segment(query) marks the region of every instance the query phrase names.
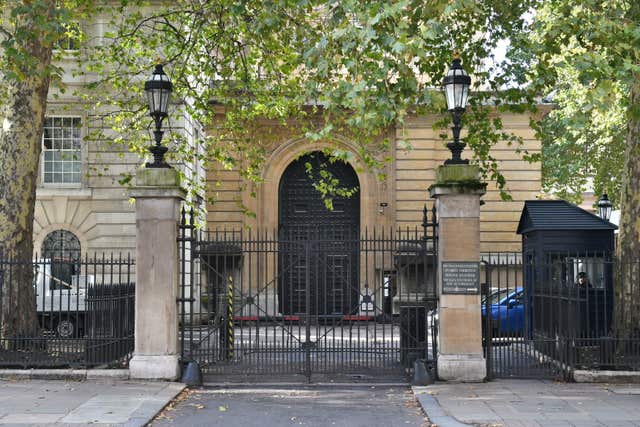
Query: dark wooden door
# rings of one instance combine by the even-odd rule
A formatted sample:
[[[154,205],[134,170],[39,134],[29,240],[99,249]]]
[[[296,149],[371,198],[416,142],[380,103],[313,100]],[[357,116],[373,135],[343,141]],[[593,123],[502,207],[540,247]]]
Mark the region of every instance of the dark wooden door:
[[[330,162],[322,152],[314,152],[301,157],[290,164],[281,177],[279,188],[279,290],[278,294],[281,313],[285,315],[307,314],[322,315],[341,315],[353,313],[357,310],[359,289],[358,278],[358,245],[360,209],[360,197],[359,190],[349,197],[334,197],[332,201],[333,209],[328,209],[320,192],[314,187],[321,170],[325,170],[338,180],[342,188],[358,188],[357,175],[351,166],[341,161]],[[287,250],[287,244],[300,249],[300,243],[304,243],[305,252]]]

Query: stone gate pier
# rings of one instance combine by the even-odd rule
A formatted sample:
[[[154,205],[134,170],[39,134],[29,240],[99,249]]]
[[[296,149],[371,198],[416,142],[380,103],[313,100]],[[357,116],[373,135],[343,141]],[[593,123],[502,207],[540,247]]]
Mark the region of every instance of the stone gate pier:
[[[438,361],[438,376],[441,380],[452,381],[475,382],[482,381],[486,376],[486,363],[483,354],[481,320],[481,300],[479,280],[480,242],[480,198],[485,192],[486,184],[479,181],[479,168],[473,165],[457,164],[440,166],[437,171],[436,183],[429,188],[430,196],[436,199],[437,216],[439,221],[438,255],[439,334]]]
[[[129,364],[130,378],[176,380],[179,376],[178,315],[178,271],[177,228],[180,205],[186,193],[179,185],[178,172],[172,168],[148,168],[139,170],[136,176],[136,186],[129,194],[135,199],[136,209],[136,288],[135,311],[135,339],[134,354]]]

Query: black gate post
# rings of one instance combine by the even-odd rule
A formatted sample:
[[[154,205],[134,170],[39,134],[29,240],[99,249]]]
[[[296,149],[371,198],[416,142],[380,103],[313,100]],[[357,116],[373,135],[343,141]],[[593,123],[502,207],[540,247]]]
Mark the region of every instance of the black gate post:
[[[193,325],[194,317],[194,300],[193,296],[194,288],[194,263],[197,238],[194,218],[195,214],[194,209],[187,210],[183,207],[181,210],[178,228],[179,281],[179,296],[178,300],[179,306],[180,325],[179,334],[180,356],[183,361],[190,360],[191,356],[189,353],[191,349],[186,347],[186,343],[191,343],[193,340],[193,328],[189,328],[188,335],[186,325]]]
[[[305,330],[305,340],[304,344],[305,352],[305,374],[309,383],[311,383],[311,377],[312,373],[311,366],[311,318],[312,314],[311,305],[311,277],[310,270],[313,265],[310,258],[311,254],[310,247],[312,243],[309,240],[304,242],[305,263],[306,267],[305,272]],[[315,278],[318,275],[314,275]]]
[[[486,372],[487,380],[493,379],[493,362],[492,358],[493,354],[492,342],[493,338],[492,327],[492,314],[490,297],[492,285],[491,282],[491,263],[483,260],[482,262],[485,267],[485,280],[481,290],[482,296],[484,299],[484,328],[483,335],[485,348]]]

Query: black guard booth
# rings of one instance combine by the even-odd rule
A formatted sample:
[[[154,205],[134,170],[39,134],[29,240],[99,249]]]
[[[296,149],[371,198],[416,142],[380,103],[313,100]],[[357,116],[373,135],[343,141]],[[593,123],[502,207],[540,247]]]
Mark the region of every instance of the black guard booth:
[[[559,200],[532,200],[525,203],[518,226],[517,233],[522,235],[523,267],[525,298],[525,332],[534,339],[547,342],[565,338],[570,341],[576,338],[599,338],[607,335],[611,328],[613,297],[613,266],[612,259],[615,247],[614,232],[617,227],[595,215],[565,201]]]

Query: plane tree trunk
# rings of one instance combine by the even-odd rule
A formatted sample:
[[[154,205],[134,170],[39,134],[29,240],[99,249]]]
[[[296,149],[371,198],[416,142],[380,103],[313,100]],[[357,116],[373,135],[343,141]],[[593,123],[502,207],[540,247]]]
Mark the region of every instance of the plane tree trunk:
[[[640,330],[640,140],[640,72],[635,72],[631,88],[631,100],[628,115],[625,161],[621,199],[621,215],[617,257],[619,261],[614,290],[615,304],[615,328],[618,333],[628,336]]]
[[[0,270],[1,299],[0,318],[0,337],[3,347],[13,347],[18,337],[34,337],[38,332],[38,326],[33,284],[33,268],[31,264],[33,253],[33,228],[35,196],[45,111],[51,71],[52,41],[51,35],[55,4],[55,0],[41,0],[36,7],[32,1],[17,2],[13,7],[23,6],[39,13],[19,14],[11,24],[10,32],[3,33],[13,44],[13,50],[0,52],[7,67],[0,71],[0,150],[0,258],[2,262]]]

